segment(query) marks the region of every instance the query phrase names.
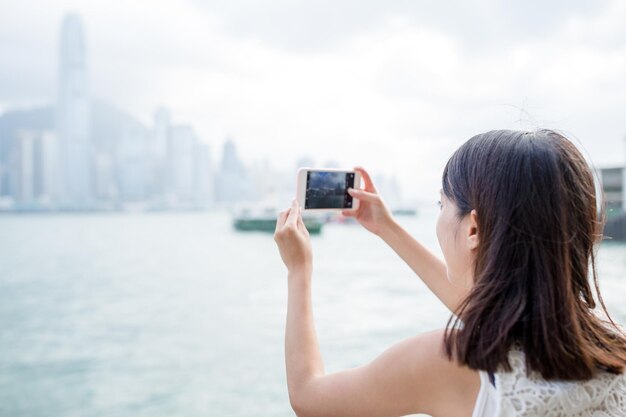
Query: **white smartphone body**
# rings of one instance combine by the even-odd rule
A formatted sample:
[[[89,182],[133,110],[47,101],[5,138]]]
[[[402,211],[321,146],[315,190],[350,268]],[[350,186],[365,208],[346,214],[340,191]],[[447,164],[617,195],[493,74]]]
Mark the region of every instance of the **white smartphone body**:
[[[360,188],[361,175],[358,171],[351,170],[324,168],[315,168],[303,167],[298,170],[297,177],[296,197],[299,204],[303,211],[314,212],[330,212],[344,210],[358,210],[359,200],[348,194],[347,188]]]

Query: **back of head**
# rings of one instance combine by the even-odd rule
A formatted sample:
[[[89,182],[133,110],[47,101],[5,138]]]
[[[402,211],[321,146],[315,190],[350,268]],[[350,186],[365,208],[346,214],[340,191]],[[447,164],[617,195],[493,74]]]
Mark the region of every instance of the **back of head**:
[[[495,372],[500,365],[509,370],[507,355],[513,343],[519,343],[524,350],[529,370],[539,371],[545,379],[578,380],[590,379],[599,368],[615,373],[622,372],[626,363],[626,339],[614,323],[602,320],[596,313],[596,302],[590,286],[589,275],[593,279],[599,303],[608,317],[598,289],[594,250],[602,239],[603,215],[597,208],[595,185],[592,171],[577,148],[561,134],[551,130],[529,132],[498,130],[474,136],[456,151],[445,166],[443,177],[443,193],[457,205],[461,218],[476,209],[480,242],[474,264],[474,286],[457,312],[457,319],[463,324],[452,332],[449,325],[446,334],[446,352],[472,368]]]

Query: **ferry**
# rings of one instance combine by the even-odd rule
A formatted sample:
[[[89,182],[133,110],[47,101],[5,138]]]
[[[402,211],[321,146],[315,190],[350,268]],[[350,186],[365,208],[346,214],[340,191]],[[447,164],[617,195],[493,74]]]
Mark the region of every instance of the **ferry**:
[[[414,208],[410,207],[398,207],[393,209],[392,210],[392,214],[396,216],[416,216],[418,211]]]
[[[233,225],[236,230],[246,232],[248,231],[275,232],[276,223],[279,212],[276,208],[272,207],[259,208],[245,207],[234,215]],[[303,221],[310,234],[320,234],[324,223],[322,219],[314,217],[303,216]]]

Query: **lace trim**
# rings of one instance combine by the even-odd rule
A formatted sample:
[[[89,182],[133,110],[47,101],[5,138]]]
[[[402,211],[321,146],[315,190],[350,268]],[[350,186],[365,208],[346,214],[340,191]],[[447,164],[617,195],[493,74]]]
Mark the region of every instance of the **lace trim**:
[[[510,353],[509,358],[512,368],[512,372],[496,372],[496,387],[499,399],[499,416],[507,417],[514,416],[579,417],[626,417],[626,374],[617,375],[606,372],[601,372],[592,380],[582,382],[562,381],[547,381],[541,378],[539,374],[534,372],[527,376],[524,354],[519,348],[513,348]]]

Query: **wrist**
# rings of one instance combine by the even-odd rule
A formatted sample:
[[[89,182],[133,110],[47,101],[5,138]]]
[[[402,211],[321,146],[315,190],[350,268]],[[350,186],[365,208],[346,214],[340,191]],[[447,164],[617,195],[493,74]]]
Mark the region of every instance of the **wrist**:
[[[290,280],[295,279],[301,280],[306,279],[310,279],[312,275],[312,265],[307,263],[294,267],[288,268],[288,277]]]
[[[312,284],[311,273],[305,270],[298,270],[294,271],[289,271],[288,274],[287,287],[289,295],[289,299],[293,297],[298,298],[304,295],[310,296],[312,288]]]
[[[381,228],[377,235],[385,241],[388,241],[391,237],[395,235],[401,227],[393,218],[390,218]]]

